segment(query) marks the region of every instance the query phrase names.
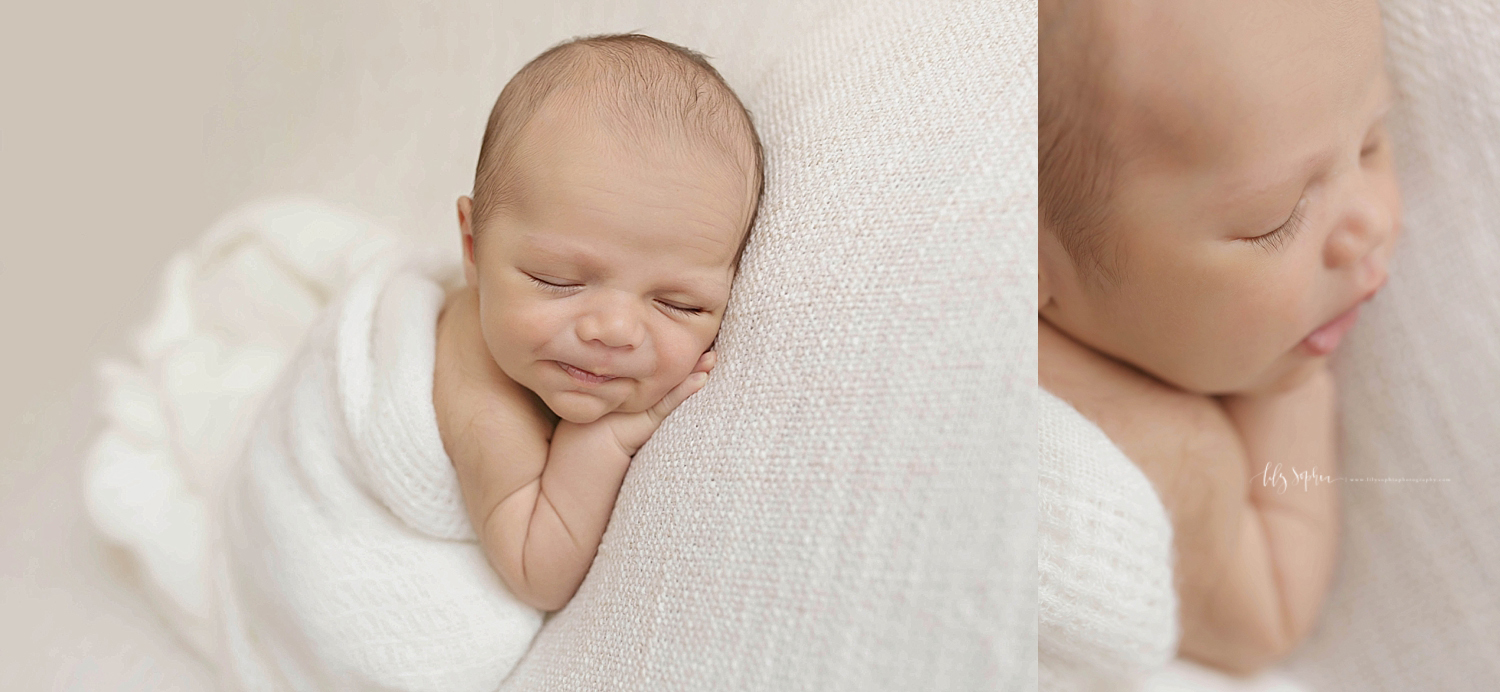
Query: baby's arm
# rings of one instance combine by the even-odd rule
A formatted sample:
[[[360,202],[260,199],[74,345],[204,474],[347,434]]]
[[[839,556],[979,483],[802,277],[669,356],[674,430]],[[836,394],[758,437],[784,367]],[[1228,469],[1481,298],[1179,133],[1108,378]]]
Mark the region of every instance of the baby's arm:
[[[438,362],[433,392],[444,444],[455,466],[472,522],[488,560],[512,592],[522,601],[541,610],[558,610],[572,597],[591,565],[631,458],[670,412],[704,385],[715,358],[712,352],[704,354],[693,374],[645,413],[612,413],[586,425],[556,421],[534,396],[503,375],[489,355],[479,331],[476,301],[467,289],[451,298],[439,325]]]
[[[669,413],[704,385],[714,354],[705,353],[694,373],[650,409],[639,413],[611,413],[589,424],[558,422],[544,467],[525,476],[505,470],[503,462],[481,465],[475,482],[507,490],[488,513],[480,532],[481,543],[507,582],[527,603],[543,610],[559,610],[572,597],[591,566],[628,467],[634,455]]]
[[[1318,611],[1335,555],[1334,536],[1319,528],[1299,534],[1288,517],[1297,512],[1335,518],[1325,485],[1300,498],[1287,498],[1300,487],[1270,502],[1250,478],[1266,455],[1286,454],[1284,464],[1302,471],[1317,465],[1319,472],[1331,476],[1332,402],[1321,408],[1316,387],[1287,393],[1284,398],[1227,402],[1184,392],[1085,347],[1041,321],[1039,359],[1041,384],[1095,422],[1149,478],[1172,519],[1177,560],[1174,568],[1182,632],[1180,654],[1241,674],[1251,673],[1284,657],[1306,632]],[[1290,415],[1298,429],[1294,435],[1281,428]],[[1287,500],[1303,510],[1285,510]]]
[[[1335,568],[1339,537],[1339,496],[1331,478],[1337,475],[1336,386],[1329,370],[1320,368],[1305,381],[1288,391],[1220,398],[1225,410],[1239,432],[1249,464],[1248,517],[1242,528],[1242,546],[1228,574],[1247,572],[1257,577],[1244,585],[1253,600],[1276,607],[1268,664],[1290,652],[1310,631],[1320,612]],[[1269,582],[1259,576],[1270,572]]]

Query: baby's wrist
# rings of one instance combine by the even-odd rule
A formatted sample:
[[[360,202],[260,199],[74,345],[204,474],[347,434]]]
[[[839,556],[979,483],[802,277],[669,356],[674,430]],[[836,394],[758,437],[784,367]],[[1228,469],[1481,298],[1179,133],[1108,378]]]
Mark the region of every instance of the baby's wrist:
[[[637,440],[631,430],[621,428],[618,414],[609,414],[593,422],[582,424],[565,421],[559,421],[552,444],[567,447],[592,449],[595,454],[621,455],[628,460],[634,455],[649,437]]]
[[[630,419],[622,416],[613,419],[604,427],[614,442],[618,450],[628,458],[632,458],[646,442],[655,431],[655,425],[642,436],[639,421],[632,418],[644,418],[645,414],[630,414]]]

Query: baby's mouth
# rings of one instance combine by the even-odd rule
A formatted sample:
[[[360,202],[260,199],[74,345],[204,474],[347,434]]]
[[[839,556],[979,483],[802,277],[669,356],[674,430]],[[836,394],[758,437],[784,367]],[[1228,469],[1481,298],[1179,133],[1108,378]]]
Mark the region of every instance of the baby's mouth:
[[[1383,277],[1373,289],[1369,290],[1364,296],[1349,309],[1313,331],[1299,344],[1316,356],[1327,355],[1337,348],[1347,333],[1352,329],[1358,318],[1359,305],[1373,298],[1386,281]]]
[[[558,361],[554,361],[560,368],[578,382],[591,385],[596,385],[611,381],[618,378],[613,376],[601,375]]]
[[[1357,320],[1359,305],[1355,306],[1312,332],[1303,340],[1302,345],[1315,356],[1327,355],[1337,348],[1343,338],[1353,327]]]

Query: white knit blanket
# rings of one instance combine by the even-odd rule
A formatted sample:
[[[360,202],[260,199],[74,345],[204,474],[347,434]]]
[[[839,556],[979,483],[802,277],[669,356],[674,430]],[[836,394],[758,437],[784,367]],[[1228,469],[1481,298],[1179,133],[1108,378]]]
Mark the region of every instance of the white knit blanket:
[[[1165,665],[1174,655],[1178,642],[1177,601],[1172,581],[1172,525],[1149,480],[1097,427],[1062,400],[1044,390],[1038,396],[1038,609],[1039,690],[1055,691],[1136,689],[1147,674]]]
[[[165,611],[232,690],[495,690],[518,660],[541,624],[541,614],[515,599],[491,570],[475,540],[456,479],[441,443],[431,398],[436,319],[458,263],[450,254],[398,245],[368,223],[314,204],[275,202],[234,213],[171,265],[158,316],[142,336],[138,363],[107,366],[111,422],[92,455],[87,481],[90,512],[101,530],[134,552]]]
[[[1045,692],[1105,691],[1168,692],[1308,692],[1306,687],[1287,678],[1282,670],[1270,670],[1250,678],[1238,678],[1183,659],[1174,659],[1180,634],[1173,577],[1173,530],[1167,513],[1149,480],[1095,424],[1057,397],[1041,389],[1038,400],[1038,609],[1039,689]]]

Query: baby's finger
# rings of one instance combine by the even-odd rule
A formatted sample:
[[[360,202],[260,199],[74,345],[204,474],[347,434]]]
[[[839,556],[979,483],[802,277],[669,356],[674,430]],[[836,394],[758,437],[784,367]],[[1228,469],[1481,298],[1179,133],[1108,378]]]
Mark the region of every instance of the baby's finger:
[[[710,372],[717,364],[717,354],[713,351],[708,351],[701,355],[697,363],[694,368],[693,372]]]
[[[709,376],[706,372],[694,372],[647,411],[653,423],[658,424],[690,396],[703,388]]]

